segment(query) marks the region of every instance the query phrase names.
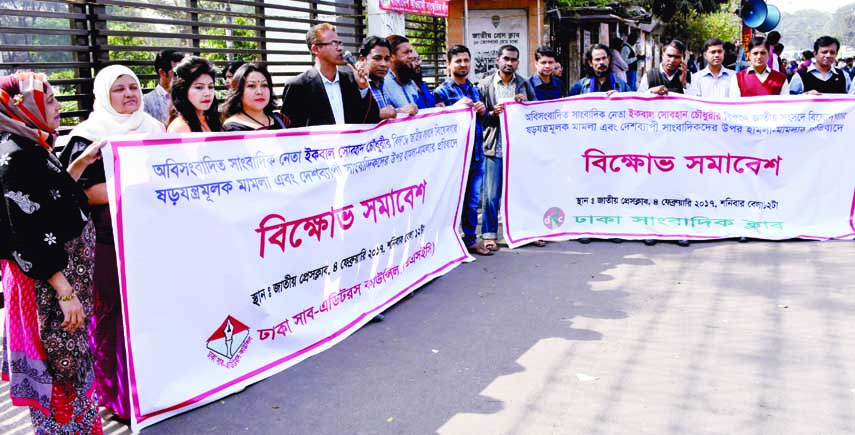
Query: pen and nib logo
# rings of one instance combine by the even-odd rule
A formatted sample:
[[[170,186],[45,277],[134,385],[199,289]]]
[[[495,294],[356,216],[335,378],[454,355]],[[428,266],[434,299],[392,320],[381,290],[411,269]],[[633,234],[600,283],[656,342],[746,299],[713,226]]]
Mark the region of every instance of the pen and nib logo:
[[[562,226],[565,220],[565,215],[564,211],[560,208],[556,207],[552,207],[546,211],[543,217],[543,223],[549,230],[556,229]]]
[[[250,328],[246,325],[229,315],[214,332],[207,341],[207,349],[221,356],[226,359],[230,360],[243,350],[250,334]]]

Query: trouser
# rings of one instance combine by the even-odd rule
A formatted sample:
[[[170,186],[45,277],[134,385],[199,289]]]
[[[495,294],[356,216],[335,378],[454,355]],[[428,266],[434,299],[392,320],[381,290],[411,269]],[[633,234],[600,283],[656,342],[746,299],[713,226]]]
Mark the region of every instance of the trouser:
[[[470,165],[466,188],[465,190],[461,224],[463,232],[463,239],[464,243],[467,247],[475,244],[477,240],[476,231],[478,220],[478,208],[481,197],[481,192],[484,174],[484,160],[474,160]]]
[[[502,194],[502,165],[503,159],[500,157],[494,157],[486,156],[484,164],[482,222],[482,238],[485,240],[496,240],[498,235],[498,211],[500,203],[500,198]]]

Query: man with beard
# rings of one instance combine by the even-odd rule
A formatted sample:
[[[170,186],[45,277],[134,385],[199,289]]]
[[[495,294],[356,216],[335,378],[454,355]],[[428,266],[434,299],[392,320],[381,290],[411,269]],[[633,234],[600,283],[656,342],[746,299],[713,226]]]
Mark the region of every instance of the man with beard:
[[[476,230],[484,170],[483,125],[488,123],[490,116],[487,112],[479,89],[467,78],[471,67],[471,54],[469,49],[462,45],[455,45],[447,50],[447,67],[451,75],[439,86],[434,91],[434,97],[436,101],[442,103],[446,106],[457,105],[465,105],[473,108],[477,115],[476,129],[474,137],[474,148],[471,159],[464,198],[462,220],[461,225],[464,233],[463,240],[469,252],[478,255],[493,255],[493,252],[477,242]]]
[[[412,58],[412,67],[414,72],[414,76],[413,80],[416,84],[418,88],[418,93],[415,99],[415,103],[419,109],[444,106],[442,103],[436,103],[432,93],[423,79],[421,68],[421,58],[418,52],[414,52],[414,56]]]
[[[314,26],[307,32],[306,43],[315,59],[315,66],[286,83],[283,92],[281,113],[291,121],[290,128],[320,125],[377,123],[379,119],[379,109],[372,96],[364,65],[350,66],[350,71],[337,68],[344,64],[342,42],[338,37],[334,26],[328,23],[321,23]]]
[[[586,60],[588,64],[593,70],[594,76],[584,78],[575,83],[569,92],[569,96],[573,96],[583,94],[597,92],[605,92],[607,96],[617,92],[628,92],[629,88],[626,82],[617,77],[612,73],[610,73],[610,55],[609,48],[602,44],[595,44],[590,47],[586,53]]]
[[[705,43],[703,47],[703,55],[707,63],[705,68],[692,75],[692,84],[686,93],[693,96],[716,98],[725,98],[729,97],[730,82],[735,72],[722,66],[725,53],[724,48],[724,44],[719,38],[710,38]]]
[[[484,147],[485,161],[484,165],[482,235],[484,247],[492,251],[498,250],[497,240],[498,232],[498,209],[502,186],[502,141],[500,123],[500,116],[503,112],[504,103],[510,101],[522,102],[535,100],[536,96],[533,87],[521,76],[516,73],[519,63],[519,50],[511,44],[500,47],[496,62],[498,69],[496,73],[481,80],[478,87],[490,116],[484,128]]]
[[[649,70],[642,77],[638,92],[645,94],[646,93],[661,95],[666,95],[670,92],[683,94],[691,81],[691,77],[688,74],[688,67],[684,59],[686,48],[682,42],[677,40],[673,40],[666,46],[664,54],[664,59],[658,68]]]
[[[826,93],[832,93],[841,94],[852,93],[851,78],[846,72],[834,66],[840,45],[839,39],[829,36],[823,36],[816,40],[814,46],[814,54],[815,62],[805,70],[794,75],[789,86],[789,93],[795,95],[804,93],[812,95],[820,95]]]
[[[384,79],[387,75],[391,61],[390,44],[386,39],[375,36],[371,36],[364,41],[360,49],[360,62],[362,62],[368,67],[369,84],[374,98],[380,108],[379,113],[380,119],[392,119],[397,116],[397,112],[391,103],[384,89]]]
[[[385,85],[387,89],[391,105],[398,109],[399,112],[414,115],[418,112],[419,107],[415,104],[415,102],[419,89],[414,80],[415,74],[412,67],[412,61],[415,51],[407,38],[400,35],[390,35],[386,38],[390,44],[392,57],[391,70],[385,79]]]

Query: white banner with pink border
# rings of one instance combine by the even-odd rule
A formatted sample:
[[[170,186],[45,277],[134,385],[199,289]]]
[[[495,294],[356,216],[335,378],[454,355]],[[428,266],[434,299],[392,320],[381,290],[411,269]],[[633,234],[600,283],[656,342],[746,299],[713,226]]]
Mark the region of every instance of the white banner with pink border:
[[[682,97],[645,97],[634,94],[603,94],[524,104],[508,104],[504,114],[505,140],[503,213],[506,239],[512,248],[537,240],[564,240],[576,238],[675,239],[702,240],[741,237],[775,240],[795,238],[816,239],[850,238],[854,237],[855,173],[852,168],[855,127],[855,99],[848,97],[766,97],[716,101]]]
[[[427,113],[374,126],[324,127],[271,132],[196,134],[173,137],[113,140],[104,151],[122,287],[134,431],[240,390],[335,345],[410,292],[470,259],[456,231],[474,133],[474,112],[467,108]]]

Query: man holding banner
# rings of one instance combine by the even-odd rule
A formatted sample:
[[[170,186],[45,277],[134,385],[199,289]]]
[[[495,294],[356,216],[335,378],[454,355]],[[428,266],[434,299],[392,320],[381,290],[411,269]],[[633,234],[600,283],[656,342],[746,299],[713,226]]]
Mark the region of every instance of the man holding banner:
[[[502,144],[500,116],[503,112],[505,102],[513,101],[522,102],[535,100],[536,96],[532,85],[516,72],[519,65],[519,50],[512,45],[504,45],[499,50],[496,62],[498,69],[494,75],[486,77],[480,81],[478,87],[490,116],[484,126],[484,150],[485,158],[483,195],[484,199],[482,226],[482,236],[484,247],[492,251],[498,250],[497,240],[498,236],[498,211],[502,185]]]
[[[437,103],[441,103],[446,106],[457,105],[465,105],[473,108],[477,115],[473,152],[470,164],[464,201],[461,225],[463,230],[463,241],[470,253],[486,256],[493,255],[493,251],[486,248],[477,242],[476,230],[484,172],[483,126],[488,122],[490,117],[484,104],[481,93],[478,88],[467,78],[471,65],[471,54],[469,49],[462,45],[455,45],[448,49],[447,56],[448,68],[451,74],[449,78],[434,90],[434,96]]]
[[[664,54],[664,60],[657,69],[648,70],[646,74],[642,77],[638,92],[643,93],[650,93],[660,95],[667,95],[669,92],[683,94],[685,90],[691,82],[691,78],[688,74],[688,66],[684,60],[686,49],[685,45],[679,40],[673,40],[666,46]]]
[[[391,68],[385,79],[385,86],[388,90],[389,101],[399,112],[414,115],[421,109],[429,106],[420,107],[418,94],[420,89],[414,79],[416,75],[412,63],[412,59],[416,53],[409,41],[406,37],[392,34],[386,37],[390,44],[391,56]]]
[[[789,95],[789,87],[786,75],[780,72],[769,68],[767,62],[769,54],[763,37],[754,37],[748,43],[748,56],[751,63],[751,68],[739,71],[730,82],[730,97],[739,97],[777,95]]]
[[[847,73],[834,66],[840,46],[839,40],[830,36],[822,36],[815,41],[814,48],[814,54],[815,62],[808,68],[795,74],[789,87],[789,93],[795,95],[805,93],[813,95],[820,95],[824,93],[846,94],[852,93],[851,78]]]
[[[703,47],[703,55],[708,65],[698,72],[692,75],[692,84],[687,91],[687,94],[700,97],[715,98],[727,98],[730,94],[730,82],[735,72],[727,68],[723,67],[722,63],[724,58],[724,44],[719,38],[711,38],[706,41]]]

